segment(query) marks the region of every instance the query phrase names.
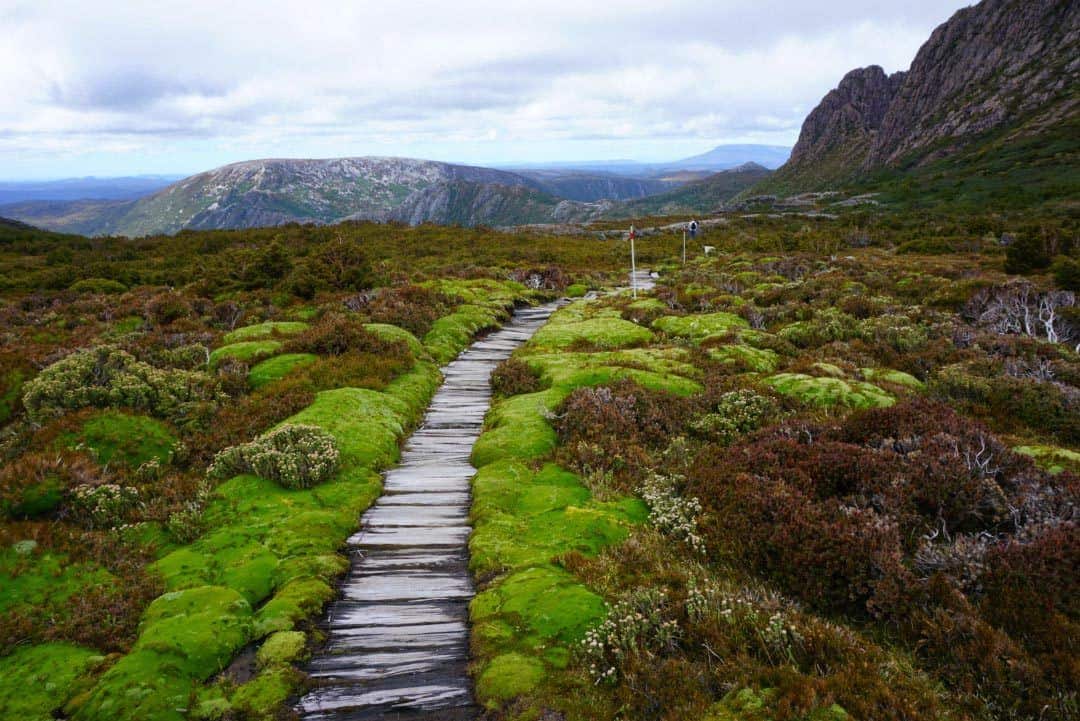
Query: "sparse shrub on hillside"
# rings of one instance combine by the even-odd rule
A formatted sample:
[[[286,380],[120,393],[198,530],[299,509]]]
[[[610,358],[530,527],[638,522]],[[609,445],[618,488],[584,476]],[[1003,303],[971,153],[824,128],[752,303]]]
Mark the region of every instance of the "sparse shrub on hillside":
[[[216,382],[204,373],[176,370],[163,370],[137,360],[129,353],[107,345],[93,349],[79,351],[48,367],[24,386],[23,403],[31,420],[38,424],[61,415],[67,410],[89,407],[125,407],[142,410],[177,421],[196,413],[198,404],[215,405],[220,393]]]
[[[680,495],[678,488],[686,482],[683,478],[650,473],[646,479],[638,488],[638,493],[650,508],[649,520],[661,533],[675,540],[683,542],[695,552],[701,554],[705,552],[704,542],[698,531],[698,518],[702,509],[701,503],[697,498]]]
[[[65,516],[75,523],[91,530],[110,529],[121,525],[138,504],[139,496],[137,489],[112,483],[99,485],[79,485],[72,489],[67,501]]]
[[[493,390],[497,395],[508,396],[535,392],[542,389],[542,383],[537,373],[525,362],[515,358],[509,358],[498,365],[492,373],[490,381]]]
[[[153,297],[146,303],[144,315],[147,322],[155,326],[167,326],[183,318],[187,318],[193,313],[193,309],[189,301],[178,293],[167,291]]]
[[[726,445],[732,443],[742,436],[763,426],[778,415],[780,408],[776,400],[749,390],[738,390],[724,393],[717,401],[712,411],[694,421],[691,428],[694,432],[705,439]]]
[[[302,332],[288,339],[283,346],[283,351],[289,353],[311,353],[324,356],[336,356],[351,352],[402,357],[411,357],[407,346],[404,342],[387,340],[365,329],[362,322],[342,314],[335,313],[324,316],[317,322]]]
[[[675,650],[679,637],[679,625],[672,616],[667,594],[660,589],[639,589],[614,605],[600,624],[587,632],[580,646],[584,661],[596,683],[614,683],[634,664],[647,663]]]
[[[368,305],[368,312],[372,321],[396,325],[407,330],[417,337],[422,338],[431,328],[434,321],[448,313],[455,305],[454,300],[442,293],[416,285],[404,285],[385,289]]]
[[[98,484],[108,480],[109,476],[87,453],[63,450],[26,453],[0,468],[0,508],[11,518],[36,518],[52,514],[59,509],[67,492],[77,486]]]
[[[217,454],[208,471],[210,477],[219,479],[242,473],[253,473],[267,479],[275,481],[288,488],[309,488],[329,478],[337,470],[340,454],[333,436],[316,426],[286,424],[269,432],[249,443],[231,447]]]

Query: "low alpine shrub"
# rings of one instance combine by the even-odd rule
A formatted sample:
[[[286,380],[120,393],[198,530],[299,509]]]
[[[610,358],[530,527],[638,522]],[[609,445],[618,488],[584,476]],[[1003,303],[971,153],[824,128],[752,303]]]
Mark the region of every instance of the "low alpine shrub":
[[[218,453],[208,471],[209,477],[224,478],[242,473],[253,473],[267,479],[275,481],[288,488],[309,488],[329,478],[337,469],[340,455],[333,436],[316,426],[286,424],[263,435],[249,443],[228,448]]]

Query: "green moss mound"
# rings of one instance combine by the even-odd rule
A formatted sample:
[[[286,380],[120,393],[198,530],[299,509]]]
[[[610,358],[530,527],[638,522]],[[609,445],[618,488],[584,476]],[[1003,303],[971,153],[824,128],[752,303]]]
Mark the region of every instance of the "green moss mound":
[[[49,643],[36,646],[24,647],[5,657],[0,657],[0,678],[4,681],[0,686],[0,718],[22,721],[51,721],[70,695],[77,679],[102,659],[95,651],[65,643]]]
[[[923,382],[911,375],[902,371],[885,368],[862,368],[860,371],[862,375],[867,381],[876,382],[885,382],[901,386],[918,391],[925,389],[925,385]]]
[[[535,334],[530,342],[530,347],[555,350],[568,348],[576,344],[586,343],[601,349],[609,349],[624,348],[644,344],[654,339],[652,332],[632,322],[616,317],[597,317],[574,321],[556,321],[544,326]]]
[[[699,342],[708,337],[716,335],[722,335],[738,329],[749,328],[749,323],[740,316],[726,312],[716,312],[707,314],[680,316],[665,316],[657,319],[652,323],[653,327],[669,334],[687,338]]]
[[[132,650],[104,674],[92,691],[71,701],[68,710],[76,720],[151,719],[168,721],[187,718],[186,710],[193,684],[223,670],[237,651],[247,643],[251,635],[251,606],[238,592],[228,588],[209,586],[168,593],[155,600],[144,614],[139,638]]]
[[[732,344],[708,349],[709,357],[724,363],[744,367],[753,372],[760,373],[774,373],[779,366],[779,355],[773,350],[755,348],[749,345],[739,344]]]
[[[422,343],[409,331],[394,325],[379,323],[368,323],[363,327],[384,341],[401,341],[407,345],[414,358],[421,359],[428,355]]]
[[[1025,445],[1016,447],[1012,450],[1018,453],[1031,457],[1039,467],[1053,474],[1057,474],[1067,470],[1076,473],[1080,473],[1080,453],[1069,449],[1048,445]]]
[[[765,379],[764,382],[782,394],[796,398],[803,402],[825,407],[834,406],[844,406],[854,408],[867,408],[892,406],[895,402],[895,398],[876,386],[865,382],[828,377],[820,378],[798,373],[781,373]]]
[[[711,706],[702,721],[769,721],[775,717],[769,702],[775,695],[775,689],[765,689],[758,691],[748,688],[731,691],[720,701]],[[842,707],[836,704],[816,708],[809,713],[798,717],[798,721],[847,721],[850,717]]]
[[[249,382],[253,388],[257,388],[284,377],[297,368],[303,367],[314,363],[317,359],[317,355],[306,353],[290,353],[273,357],[258,363],[250,370],[248,378]]]
[[[163,465],[168,463],[178,440],[169,427],[164,423],[148,416],[137,415],[118,410],[103,410],[90,417],[75,434],[65,436],[62,441],[69,446],[82,445],[90,449],[102,464],[118,463],[133,469],[150,460],[155,460]]]
[[[274,355],[280,350],[282,342],[274,340],[256,340],[252,341],[242,341],[222,346],[214,350],[210,355],[210,367],[215,367],[227,359],[233,359],[245,362],[251,362]]]
[[[276,334],[281,335],[294,335],[302,332],[310,326],[306,323],[299,321],[272,321],[238,328],[228,333],[223,337],[223,341],[228,344],[265,338]]]
[[[477,680],[476,692],[479,701],[492,709],[497,708],[500,703],[533,690],[545,676],[544,665],[536,659],[527,657],[517,653],[510,653],[495,657],[486,667]]]

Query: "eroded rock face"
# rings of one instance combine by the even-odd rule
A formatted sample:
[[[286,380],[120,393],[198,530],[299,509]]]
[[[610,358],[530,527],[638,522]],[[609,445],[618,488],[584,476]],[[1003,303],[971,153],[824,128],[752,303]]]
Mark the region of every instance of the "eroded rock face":
[[[1071,90],[1075,93],[1080,67],[1080,4],[1072,0],[988,0],[957,12],[950,20],[937,28],[918,53],[888,109],[863,167],[869,168],[895,164],[913,154],[922,154],[921,163],[946,155],[972,136],[1034,116],[1045,115],[1041,123],[1051,122],[1079,108],[1077,100],[1062,97]]]
[[[819,180],[828,180],[848,172],[851,167],[862,165],[905,76],[901,71],[890,76],[879,66],[874,65],[849,72],[835,89],[830,91],[804,122],[799,139],[792,152],[788,166],[809,166],[816,169]]]
[[[918,53],[908,71],[888,75],[877,65],[850,71],[807,117],[789,162],[778,172],[778,178],[797,182],[807,189],[884,167],[926,163],[958,151],[984,132],[1015,125],[1018,133],[1034,134],[1080,111],[1076,90],[1080,71],[1080,4],[1073,0],[987,0],[960,11],[936,29]]]

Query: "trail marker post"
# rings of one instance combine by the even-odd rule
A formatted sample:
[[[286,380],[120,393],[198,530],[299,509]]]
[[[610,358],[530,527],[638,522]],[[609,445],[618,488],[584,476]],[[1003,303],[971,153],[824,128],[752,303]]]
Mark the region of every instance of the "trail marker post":
[[[684,229],[682,236],[682,264],[685,265],[686,263],[686,248],[687,234]]]
[[[636,279],[635,239],[636,235],[635,227],[631,225],[629,234],[631,262],[631,275],[632,297],[636,299],[637,286]]]

